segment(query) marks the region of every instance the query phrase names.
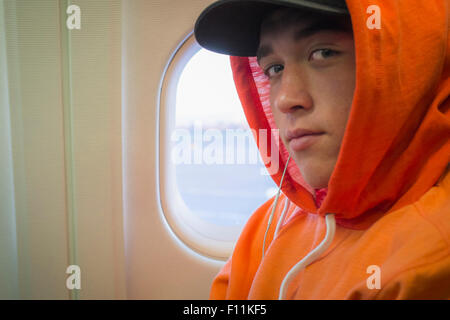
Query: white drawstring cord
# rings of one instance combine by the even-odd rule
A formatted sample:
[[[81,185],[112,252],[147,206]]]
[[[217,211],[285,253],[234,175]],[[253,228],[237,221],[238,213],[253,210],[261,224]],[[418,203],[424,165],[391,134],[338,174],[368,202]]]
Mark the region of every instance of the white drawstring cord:
[[[285,205],[281,215],[278,221],[273,238],[274,240],[278,234],[279,230],[280,229],[287,211],[290,205],[290,201],[288,197],[286,197],[285,200]]]
[[[279,292],[279,300],[285,299],[286,294],[288,285],[295,276],[300,271],[316,260],[321,254],[329,248],[333,240],[335,234],[336,224],[334,214],[326,214],[326,227],[327,229],[325,238],[322,241],[315,249],[310,252],[301,260],[295,265],[290,270],[286,275],[282,282]]]
[[[262,259],[264,256],[265,252],[265,248],[266,238],[268,234],[269,229],[272,222],[275,210],[278,200],[280,194],[281,188],[284,178],[286,170],[288,166],[289,161],[291,157],[291,155],[289,155],[283,172],[279,187],[277,193],[272,209],[269,219],[268,223],[264,237],[262,249]]]

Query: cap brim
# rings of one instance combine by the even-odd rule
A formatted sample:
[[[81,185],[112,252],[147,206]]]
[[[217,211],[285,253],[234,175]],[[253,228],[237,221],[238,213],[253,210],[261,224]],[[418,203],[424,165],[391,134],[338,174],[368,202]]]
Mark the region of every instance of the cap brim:
[[[255,56],[259,41],[260,26],[265,17],[273,10],[282,6],[301,8],[307,10],[332,14],[349,14],[345,4],[342,0],[343,6],[325,4],[327,0],[318,1],[308,0],[222,0],[212,4],[203,11],[196,21],[194,30],[195,38],[202,47],[215,52],[235,56]]]

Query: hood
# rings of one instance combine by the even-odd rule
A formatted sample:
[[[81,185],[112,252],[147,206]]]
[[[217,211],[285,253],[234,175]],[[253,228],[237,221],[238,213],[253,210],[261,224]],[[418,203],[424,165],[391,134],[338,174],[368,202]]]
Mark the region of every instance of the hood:
[[[383,215],[416,201],[438,181],[450,160],[450,78],[449,4],[447,0],[377,1],[381,14],[381,29],[368,29],[366,24],[370,15],[365,11],[374,1],[364,0],[346,0],[351,17],[354,35],[356,62],[356,83],[351,110],[337,162],[326,190],[314,190],[306,183],[294,161],[290,161],[281,189],[293,203],[305,211],[323,216],[328,213],[335,213],[336,223],[348,228],[364,229]],[[277,129],[270,108],[269,95],[270,85],[256,61],[256,57],[232,57],[230,59],[235,84],[249,125],[253,131],[263,160],[269,169],[271,154],[261,144],[260,129]],[[278,136],[278,170],[270,173],[278,186],[289,154]],[[315,201],[315,194],[325,193],[323,201]],[[264,146],[270,146],[270,134],[264,142]]]

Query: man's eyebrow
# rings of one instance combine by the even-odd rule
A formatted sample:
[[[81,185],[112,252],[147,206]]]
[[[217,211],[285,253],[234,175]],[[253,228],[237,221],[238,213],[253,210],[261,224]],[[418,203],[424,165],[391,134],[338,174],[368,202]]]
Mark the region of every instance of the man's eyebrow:
[[[329,21],[331,20],[326,21],[322,20],[323,21],[317,21],[312,23],[304,28],[296,31],[293,36],[293,40],[296,41],[309,37],[319,32],[324,31],[339,31],[346,30],[345,26],[334,21]],[[262,45],[257,49],[256,53],[258,64],[262,58],[272,53],[273,53],[273,49],[271,45]]]
[[[273,49],[271,45],[261,45],[257,50],[257,54],[256,52],[257,57],[257,61],[259,65],[260,64],[260,60],[264,57],[270,55],[272,52],[273,54]]]

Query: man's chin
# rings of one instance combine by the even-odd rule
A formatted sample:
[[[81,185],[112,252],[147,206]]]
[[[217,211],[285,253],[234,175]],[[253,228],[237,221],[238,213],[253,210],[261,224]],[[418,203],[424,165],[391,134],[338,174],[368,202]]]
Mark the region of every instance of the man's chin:
[[[308,165],[304,159],[302,166],[299,162],[295,157],[293,157],[301,173],[304,180],[311,188],[316,189],[320,189],[328,187],[329,175],[327,174],[328,170],[324,170],[318,165]]]

